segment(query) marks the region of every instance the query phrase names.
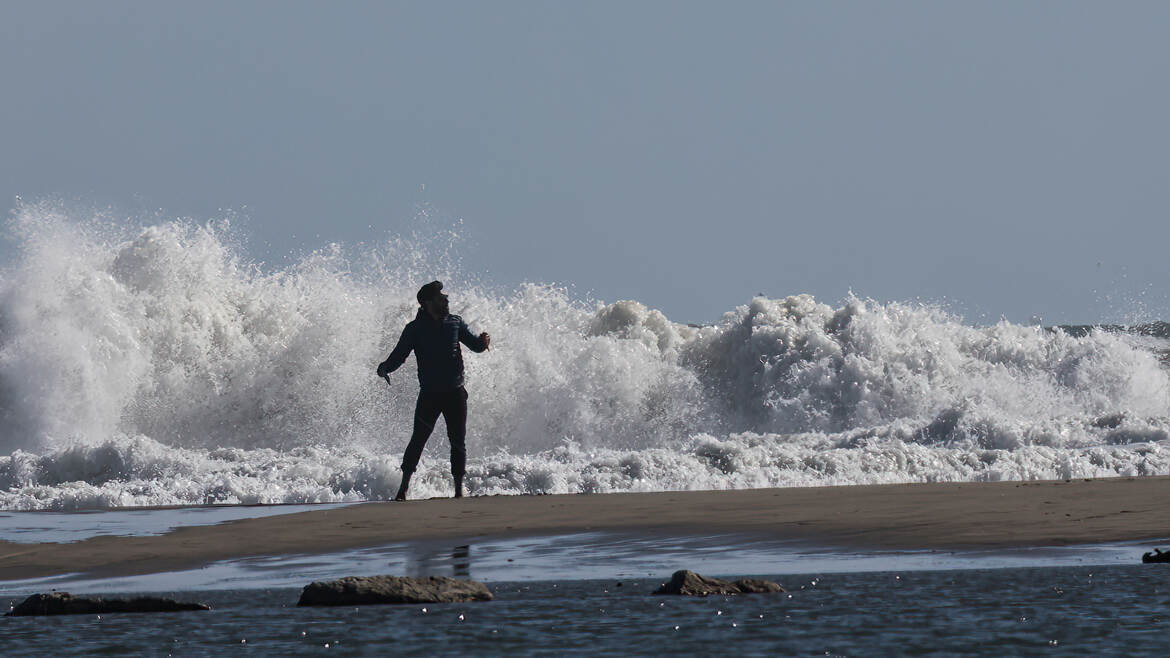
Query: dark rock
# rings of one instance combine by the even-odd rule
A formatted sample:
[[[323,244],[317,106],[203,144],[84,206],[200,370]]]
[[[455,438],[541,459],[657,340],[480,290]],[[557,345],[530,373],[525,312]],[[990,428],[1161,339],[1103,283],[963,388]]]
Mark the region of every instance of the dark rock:
[[[1148,552],[1142,555],[1142,563],[1170,563],[1170,552],[1164,552],[1157,548],[1155,548],[1154,552]]]
[[[669,594],[693,596],[730,595],[753,593],[772,593],[785,592],[782,586],[775,582],[758,579],[742,579],[732,582],[706,577],[688,570],[681,570],[674,573],[670,582],[664,584],[653,594]]]
[[[198,603],[186,603],[163,598],[151,597],[139,597],[131,599],[105,599],[98,597],[76,597],[66,592],[56,592],[45,594],[35,594],[30,596],[5,616],[22,616],[119,613],[124,612],[169,612],[203,610],[210,610],[209,606]]]
[[[1106,429],[1116,429],[1124,422],[1126,417],[1124,413],[1117,413],[1109,415],[1102,416],[1092,421],[1092,425],[1097,428]]]
[[[775,582],[762,579],[740,579],[733,582],[734,586],[738,588],[741,593],[774,593],[785,592],[784,588],[779,584]]]
[[[493,596],[484,584],[479,582],[442,577],[416,578],[388,576],[373,576],[369,577],[349,577],[331,581],[314,582],[305,587],[298,602],[298,606],[325,606],[402,603],[434,603],[480,601],[492,600]]]

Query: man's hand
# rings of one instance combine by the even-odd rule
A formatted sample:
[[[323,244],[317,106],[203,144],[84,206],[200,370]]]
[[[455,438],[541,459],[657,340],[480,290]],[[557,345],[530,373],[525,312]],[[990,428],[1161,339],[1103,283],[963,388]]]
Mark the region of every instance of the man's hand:
[[[490,335],[486,332],[484,332],[479,335],[479,339],[483,342],[485,349],[490,349]]]

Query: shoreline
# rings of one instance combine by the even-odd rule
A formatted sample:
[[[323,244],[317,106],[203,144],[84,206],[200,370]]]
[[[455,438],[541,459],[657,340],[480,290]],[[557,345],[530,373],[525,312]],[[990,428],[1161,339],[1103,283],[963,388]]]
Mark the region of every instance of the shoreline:
[[[952,550],[1055,546],[1163,539],[1170,535],[1170,476],[1052,481],[859,485],[804,488],[486,497],[362,503],[342,507],[236,520],[214,525],[182,527],[158,536],[102,536],[71,543],[16,543],[0,541],[0,582],[71,574],[112,577],[192,569],[218,561],[264,556],[324,554],[415,541],[484,539],[597,532],[621,532],[663,537],[735,533],[777,540],[799,540],[830,547],[863,550]]]

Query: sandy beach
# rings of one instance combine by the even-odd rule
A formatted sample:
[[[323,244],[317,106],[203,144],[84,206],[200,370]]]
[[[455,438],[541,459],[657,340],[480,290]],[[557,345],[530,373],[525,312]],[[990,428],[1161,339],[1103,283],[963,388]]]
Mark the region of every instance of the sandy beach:
[[[215,561],[267,555],[312,554],[422,540],[457,539],[615,531],[684,536],[745,533],[771,538],[804,540],[826,546],[862,549],[946,549],[1057,546],[1170,537],[1170,477],[1155,477],[1060,481],[908,484],[750,490],[485,497],[373,503],[177,529],[161,536],[97,537],[74,543],[20,544],[0,541],[0,581],[74,573],[110,576],[152,573],[198,567]]]

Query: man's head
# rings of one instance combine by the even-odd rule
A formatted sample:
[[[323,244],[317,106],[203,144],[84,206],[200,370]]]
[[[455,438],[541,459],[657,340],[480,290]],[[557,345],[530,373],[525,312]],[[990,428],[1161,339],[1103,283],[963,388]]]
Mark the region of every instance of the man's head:
[[[419,303],[427,312],[437,317],[442,317],[447,315],[449,309],[447,296],[442,293],[443,284],[439,281],[433,281],[420,288],[416,296]]]

